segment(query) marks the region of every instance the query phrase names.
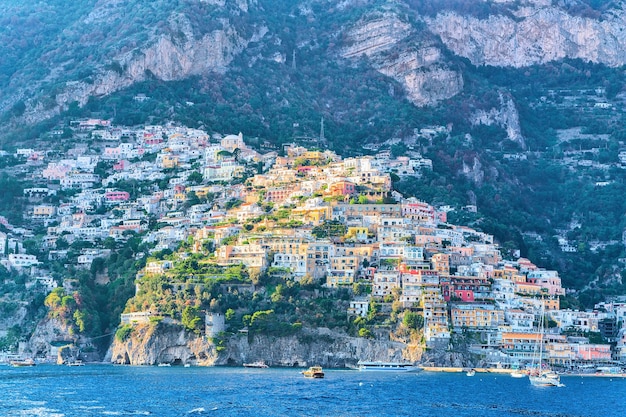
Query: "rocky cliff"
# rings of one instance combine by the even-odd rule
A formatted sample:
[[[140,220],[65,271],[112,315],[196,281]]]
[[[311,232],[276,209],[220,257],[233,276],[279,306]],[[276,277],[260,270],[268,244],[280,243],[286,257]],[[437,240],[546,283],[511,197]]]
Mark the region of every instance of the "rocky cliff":
[[[27,352],[22,352],[25,356],[43,358],[48,358],[61,364],[73,361],[79,359],[91,362],[100,361],[102,357],[92,343],[90,339],[75,334],[71,326],[56,318],[51,318],[47,317],[39,322],[28,342],[26,346]]]
[[[156,324],[139,324],[134,326],[132,331],[126,339],[121,341],[116,338],[112,344],[104,360],[119,364],[140,365],[155,365],[160,363],[179,364],[190,364],[208,366],[217,364],[218,356],[217,347],[213,341],[198,336],[192,333],[186,332],[182,326],[175,324],[163,322]]]
[[[131,49],[121,51],[107,59],[110,63],[95,73],[90,80],[76,80],[66,83],[65,87],[54,97],[54,105],[35,100],[27,102],[27,109],[22,118],[27,122],[31,123],[46,119],[68,108],[69,104],[76,102],[81,106],[85,105],[91,96],[105,96],[151,77],[165,81],[181,80],[190,76],[212,72],[223,72],[234,57],[242,51],[251,40],[256,39],[263,30],[248,38],[242,37],[227,21],[222,24],[222,29],[214,30],[199,37],[194,31],[187,16],[174,12],[167,21],[167,33],[157,34],[151,42]]]
[[[379,72],[398,81],[405,89],[409,99],[417,106],[432,105],[458,94],[463,88],[462,75],[457,71],[451,70],[435,40],[418,33],[408,22],[403,21],[396,11],[387,11],[366,16],[344,33],[345,46],[342,51],[342,57],[350,59],[356,59],[365,56]],[[410,38],[413,42],[405,42]]]
[[[434,17],[425,19],[430,31],[438,35],[446,46],[457,55],[467,58],[475,65],[486,65],[512,67],[523,67],[568,58],[575,58],[616,67],[626,63],[626,12],[621,1],[596,18],[573,15],[549,2],[512,2],[507,14],[497,14],[482,18],[459,14],[450,10],[441,12]]]
[[[521,67],[569,58],[576,58],[617,67],[626,63],[626,9],[620,0],[588,13],[574,13],[568,5],[576,1],[556,2],[545,0],[483,1],[474,13],[460,2],[393,2],[343,1],[335,7],[325,8],[310,0],[273,5],[262,1],[187,1],[176,4],[162,0],[154,2],[103,0],[81,6],[67,26],[58,26],[46,45],[33,45],[33,50],[19,46],[15,66],[7,69],[0,67],[7,75],[0,73],[0,112],[15,125],[39,121],[54,116],[74,102],[83,105],[92,97],[103,97],[147,79],[170,81],[229,71],[256,71],[255,60],[264,53],[288,69],[294,50],[301,60],[323,48],[321,63],[336,65],[338,59],[356,64],[363,58],[376,70],[399,83],[412,103],[419,106],[433,106],[460,93],[465,85],[462,57],[477,65]],[[7,54],[23,39],[7,37]],[[425,3],[431,6],[430,13],[421,13]]]
[[[500,93],[498,97],[499,99],[499,108],[493,107],[487,110],[481,109],[474,112],[469,120],[473,125],[477,125],[481,124],[489,126],[495,124],[505,129],[507,134],[507,139],[518,144],[521,149],[526,149],[526,143],[521,131],[518,112],[512,97]]]
[[[152,365],[160,363],[183,364],[191,364],[203,366],[220,365],[241,365],[248,362],[263,361],[272,366],[310,366],[316,364],[328,367],[342,367],[355,364],[360,360],[380,360],[399,361],[404,359],[417,360],[414,353],[404,352],[407,347],[404,343],[350,337],[344,333],[323,328],[315,329],[304,329],[296,335],[283,337],[260,335],[250,337],[246,334],[236,334],[224,339],[217,338],[209,339],[186,332],[180,325],[159,323],[159,325],[137,325],[125,341],[114,340],[106,359],[114,363],[136,365]]]

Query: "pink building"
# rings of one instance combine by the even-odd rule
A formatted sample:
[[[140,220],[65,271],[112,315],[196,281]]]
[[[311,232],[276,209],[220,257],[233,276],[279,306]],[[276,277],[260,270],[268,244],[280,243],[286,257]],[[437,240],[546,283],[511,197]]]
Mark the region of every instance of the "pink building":
[[[117,201],[128,201],[130,197],[130,193],[123,191],[109,191],[105,193],[105,199],[110,202]]]
[[[611,352],[610,345],[606,344],[573,344],[573,349],[575,352],[578,359],[590,361],[607,361],[607,362],[611,360]]]
[[[329,190],[331,195],[336,196],[356,195],[356,187],[354,183],[347,181],[339,181],[332,184],[331,185]]]

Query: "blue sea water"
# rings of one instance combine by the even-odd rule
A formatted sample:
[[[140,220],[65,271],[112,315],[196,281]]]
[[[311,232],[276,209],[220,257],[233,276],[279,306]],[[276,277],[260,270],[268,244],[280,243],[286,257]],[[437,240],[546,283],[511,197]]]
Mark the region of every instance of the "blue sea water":
[[[305,379],[298,369],[276,369],[152,367],[131,367],[104,365],[89,365],[82,367],[42,366],[27,368],[0,367],[0,416],[88,417],[93,416],[250,416],[463,416],[600,417],[626,416],[626,379],[563,377],[564,388],[533,388],[527,379],[516,379],[506,375],[481,374],[471,377],[460,374],[428,373],[372,373],[347,370],[326,370],[326,379]]]

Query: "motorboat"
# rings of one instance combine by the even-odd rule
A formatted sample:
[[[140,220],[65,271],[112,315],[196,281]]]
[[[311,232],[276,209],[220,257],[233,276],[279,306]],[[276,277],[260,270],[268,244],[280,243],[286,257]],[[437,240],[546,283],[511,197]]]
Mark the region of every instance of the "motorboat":
[[[14,360],[10,361],[10,365],[14,367],[25,367],[34,366],[36,365],[35,361],[31,358],[28,358],[24,359]]]
[[[324,378],[325,375],[322,369],[322,367],[318,366],[313,366],[302,372],[302,373],[305,377],[314,378],[321,379],[319,378]]]
[[[248,363],[244,363],[243,366],[247,368],[269,368],[269,367],[265,362],[261,361],[255,361],[257,362]]]

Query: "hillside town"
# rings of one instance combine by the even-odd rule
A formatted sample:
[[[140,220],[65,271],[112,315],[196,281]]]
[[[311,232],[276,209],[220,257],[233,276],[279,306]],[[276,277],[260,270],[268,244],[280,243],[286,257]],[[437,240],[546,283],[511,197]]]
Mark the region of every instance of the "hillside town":
[[[71,146],[61,150],[18,149],[13,157],[20,161],[14,170],[35,185],[22,191],[29,204],[22,226],[13,225],[7,218],[0,219],[0,262],[6,269],[26,276],[26,287],[46,295],[59,286],[71,293],[76,282],[49,268],[52,260],[88,270],[96,260],[109,257],[111,245],[137,235],[153,249],[143,255],[147,264],[138,274],[137,291],[141,291],[141,276],[166,274],[177,262],[199,253],[208,253],[213,264],[223,267],[243,265],[252,273],[280,273],[295,281],[321,281],[326,288],[349,288],[351,296],[346,314],[347,320],[375,313],[387,317],[395,311],[409,311],[422,316],[424,348],[449,350],[454,334],[472,334],[470,351],[494,365],[511,366],[529,362],[535,353],[542,310],[547,312],[548,328],[544,341],[546,359],[552,364],[574,369],[626,364],[626,299],[607,300],[588,312],[562,308],[561,300],[567,293],[556,270],[546,270],[519,256],[505,260],[492,236],[472,228],[447,223],[448,214],[454,210],[476,211],[478,207],[435,207],[414,197],[404,196],[393,189],[394,179],[419,176],[437,164],[414,151],[398,156],[387,150],[366,156],[342,157],[329,150],[309,149],[291,143],[279,149],[257,142],[254,150],[240,134],[224,136],[174,125],[133,128],[112,126],[107,120],[88,119],[71,122],[71,132],[53,131],[54,136],[72,135]],[[134,308],[122,314],[122,324],[147,320],[155,312]],[[174,254],[168,259],[156,259],[153,254],[166,251]]]

